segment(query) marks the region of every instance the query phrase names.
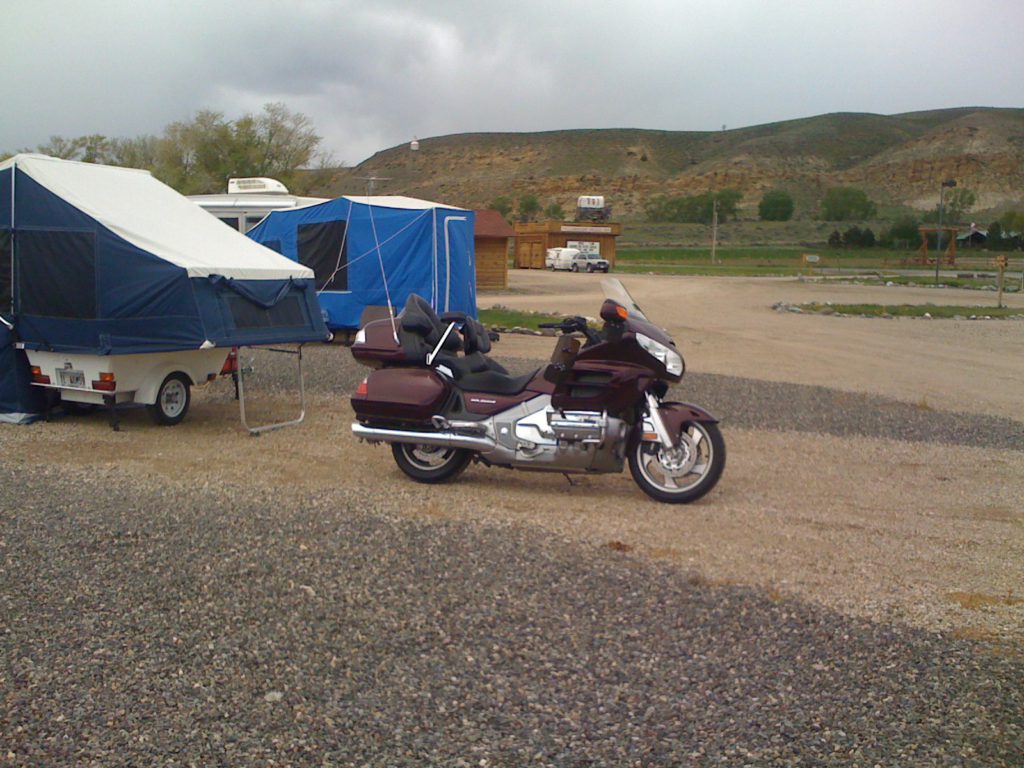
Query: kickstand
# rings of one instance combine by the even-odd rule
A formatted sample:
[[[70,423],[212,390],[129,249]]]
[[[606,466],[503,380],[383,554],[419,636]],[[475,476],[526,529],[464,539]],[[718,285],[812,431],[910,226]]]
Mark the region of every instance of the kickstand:
[[[116,432],[120,431],[119,424],[119,417],[116,408],[116,403],[114,395],[104,395],[103,399],[108,411],[111,429]]]
[[[566,473],[562,473],[566,479],[570,486],[575,487],[581,484],[573,478],[570,474]]]

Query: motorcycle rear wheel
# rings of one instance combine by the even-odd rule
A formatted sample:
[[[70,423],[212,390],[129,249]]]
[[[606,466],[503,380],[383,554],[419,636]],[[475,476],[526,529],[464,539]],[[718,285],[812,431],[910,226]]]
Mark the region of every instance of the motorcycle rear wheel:
[[[724,469],[726,456],[725,443],[718,426],[713,423],[691,422],[684,425],[679,447],[667,453],[659,442],[641,441],[629,455],[630,471],[637,485],[649,496],[659,501],[669,503],[689,503],[701,498],[716,485]]]
[[[472,458],[472,453],[464,449],[448,448],[416,444],[394,443],[392,447],[393,456],[398,467],[410,478],[423,483],[440,483],[452,479],[465,470]]]

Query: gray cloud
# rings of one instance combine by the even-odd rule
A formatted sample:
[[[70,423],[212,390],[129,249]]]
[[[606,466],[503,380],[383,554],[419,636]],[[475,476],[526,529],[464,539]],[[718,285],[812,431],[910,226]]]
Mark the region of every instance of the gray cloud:
[[[722,2],[545,2],[530,0],[514,3],[318,0],[226,2],[219,1],[38,0],[5,8],[5,75],[0,87],[5,113],[0,125],[0,148],[11,150],[43,143],[52,135],[75,136],[90,133],[127,136],[161,132],[164,126],[208,107],[234,118],[276,100],[309,115],[336,158],[355,164],[380,149],[419,137],[474,131],[527,131],[585,127],[633,127],[678,130],[713,130],[841,111],[892,113],[963,105],[1024,106],[1024,53],[1018,39],[1024,8],[1012,0],[911,0],[897,3],[866,0],[841,7],[832,2],[737,0]]]

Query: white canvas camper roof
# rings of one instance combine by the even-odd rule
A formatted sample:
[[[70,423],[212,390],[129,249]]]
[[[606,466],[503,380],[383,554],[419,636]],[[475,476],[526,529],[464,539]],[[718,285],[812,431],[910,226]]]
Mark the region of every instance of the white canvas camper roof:
[[[186,270],[189,277],[204,277],[216,274],[246,280],[313,278],[313,271],[232,231],[171,188],[154,178],[148,171],[61,160],[42,155],[19,154],[0,164],[0,171],[13,166],[132,244]]]

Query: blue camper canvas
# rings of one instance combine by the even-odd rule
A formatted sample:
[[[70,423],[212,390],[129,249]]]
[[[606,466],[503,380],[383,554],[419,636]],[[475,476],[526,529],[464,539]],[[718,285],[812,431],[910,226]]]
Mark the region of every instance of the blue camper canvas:
[[[318,296],[330,330],[357,329],[366,306],[402,307],[411,292],[426,298],[438,312],[460,311],[476,318],[476,274],[474,244],[474,211],[406,197],[378,196],[374,197],[343,197],[296,209],[272,212],[248,233],[248,237],[314,270]]]
[[[4,284],[12,296],[9,318],[24,349],[107,355],[324,340],[328,335],[316,295],[312,272],[236,233],[145,171],[66,161],[39,155],[17,155],[0,164],[0,240],[8,267]]]

